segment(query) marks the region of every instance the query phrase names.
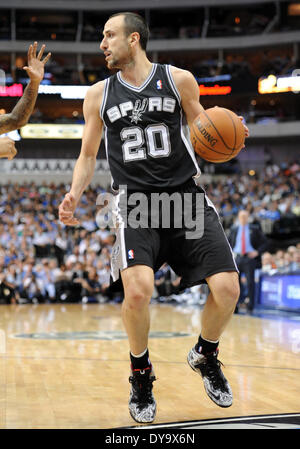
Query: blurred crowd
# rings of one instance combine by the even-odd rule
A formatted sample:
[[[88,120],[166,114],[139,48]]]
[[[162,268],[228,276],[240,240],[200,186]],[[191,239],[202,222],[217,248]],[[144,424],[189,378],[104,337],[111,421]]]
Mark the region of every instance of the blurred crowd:
[[[261,273],[272,275],[275,274],[280,274],[296,272],[300,272],[300,242],[296,245],[291,245],[285,250],[279,249],[273,254],[269,252],[262,253],[262,264]]]
[[[0,301],[5,302],[49,302],[64,301],[69,302],[84,301],[88,302],[99,301],[103,294],[106,299],[110,297],[109,287],[110,269],[110,252],[115,238],[111,231],[99,228],[95,222],[96,210],[96,198],[99,192],[104,191],[101,187],[86,191],[77,212],[81,219],[81,227],[77,228],[66,227],[59,222],[57,215],[58,206],[63,196],[66,192],[65,186],[46,185],[38,186],[32,183],[27,185],[10,185],[1,187],[0,208]]]
[[[110,255],[115,238],[112,230],[98,227],[96,220],[96,197],[105,190],[100,186],[89,187],[83,195],[75,215],[81,220],[78,228],[65,227],[58,219],[58,207],[69,186],[50,184],[37,185],[32,183],[21,185],[1,185],[0,190],[0,303],[45,302],[89,302],[122,301],[122,295],[118,292],[112,292],[110,288]],[[266,234],[282,219],[291,219],[300,220],[300,200],[299,195],[300,165],[295,162],[286,167],[270,163],[261,175],[251,176],[245,173],[241,176],[234,175],[212,182],[204,188],[218,210],[226,232],[228,233],[237,216],[237,212],[243,208],[249,211],[251,220],[259,222]],[[168,266],[164,265],[155,275],[155,298],[198,302],[205,298],[206,286],[198,286],[181,294],[178,289],[180,280]],[[299,259],[300,245],[290,246],[286,251],[280,250],[282,244],[263,255],[262,271],[279,272],[295,271],[299,269]]]
[[[284,227],[284,221],[288,222],[289,226],[297,228],[300,224],[300,162],[296,160],[290,163],[275,163],[271,158],[262,171],[254,174],[234,174],[230,176],[222,177],[218,180],[212,181],[209,185],[205,186],[206,193],[215,205],[222,219],[225,229],[229,229],[236,219],[237,213],[240,209],[246,209],[249,213],[252,221],[258,221],[261,225],[263,231],[267,234],[277,230],[279,223]]]

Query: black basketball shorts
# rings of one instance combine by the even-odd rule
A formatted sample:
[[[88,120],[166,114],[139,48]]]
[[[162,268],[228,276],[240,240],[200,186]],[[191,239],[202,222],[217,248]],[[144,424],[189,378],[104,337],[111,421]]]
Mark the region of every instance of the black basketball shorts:
[[[202,283],[206,283],[206,278],[216,273],[232,271],[238,271],[231,248],[224,231],[217,212],[213,204],[206,195],[203,189],[191,181],[175,192],[167,192],[163,201],[157,203],[157,193],[153,202],[153,194],[145,193],[142,200],[137,207],[138,202],[128,201],[131,193],[126,192],[127,199],[119,209],[116,232],[116,237],[111,256],[111,274],[114,287],[120,286],[121,279],[120,272],[129,267],[139,264],[151,267],[156,272],[166,261],[181,279],[180,290]],[[201,222],[202,226],[198,226],[198,231],[192,224]],[[190,213],[190,219],[186,218]],[[170,198],[175,200],[170,202]]]

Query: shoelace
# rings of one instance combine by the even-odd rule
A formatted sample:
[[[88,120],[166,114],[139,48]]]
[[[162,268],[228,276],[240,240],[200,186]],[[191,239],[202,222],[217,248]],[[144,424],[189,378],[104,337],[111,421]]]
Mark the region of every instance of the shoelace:
[[[143,403],[152,403],[152,392],[153,382],[157,379],[153,376],[150,377],[146,375],[144,378],[142,374],[137,374],[129,377],[129,382],[133,385],[134,391],[134,392],[137,396],[138,402]]]
[[[226,385],[224,377],[221,371],[221,366],[224,366],[222,362],[221,361],[217,359],[215,355],[206,355],[206,361],[202,364],[205,366],[204,371],[207,376],[211,381],[214,388],[214,389],[218,389],[222,391],[226,391]]]

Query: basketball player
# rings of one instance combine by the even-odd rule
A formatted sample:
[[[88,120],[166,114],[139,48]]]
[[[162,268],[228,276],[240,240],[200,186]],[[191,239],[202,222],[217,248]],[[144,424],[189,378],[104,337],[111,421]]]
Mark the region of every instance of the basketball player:
[[[0,134],[8,133],[23,126],[28,122],[29,118],[33,111],[38,93],[39,86],[44,76],[44,66],[51,56],[50,52],[42,61],[41,59],[46,45],[42,45],[42,46],[37,56],[36,57],[37,45],[37,41],[34,44],[29,46],[28,53],[28,66],[24,66],[23,69],[26,70],[30,80],[24,91],[24,94],[13,109],[11,113],[0,115]],[[6,157],[10,160],[14,158],[17,152],[14,141],[7,137],[0,138],[0,158]]]
[[[59,218],[65,225],[75,225],[79,223],[74,213],[83,192],[92,179],[103,127],[107,154],[113,180],[112,188],[118,190],[119,186],[126,186],[129,192],[143,192],[150,197],[153,192],[177,192],[182,196],[185,192],[205,194],[202,188],[196,185],[195,180],[200,174],[191,144],[183,126],[186,119],[190,125],[202,110],[199,100],[199,88],[193,75],[187,71],[174,67],[151,63],[146,55],[146,46],[149,33],[147,25],[139,15],[127,12],[113,15],[106,22],[100,47],[103,51],[108,68],[120,70],[106,80],[97,83],[88,90],[83,106],[85,121],[81,152],[75,166],[71,188],[59,206]],[[129,410],[132,417],[138,422],[153,422],[156,411],[156,403],[152,391],[152,382],[156,380],[149,356],[148,345],[148,334],[150,325],[149,306],[154,286],[154,272],[166,261],[181,278],[182,288],[206,282],[211,290],[203,310],[201,335],[188,355],[188,362],[193,369],[202,376],[207,394],[218,406],[227,407],[232,404],[232,391],[221,370],[221,363],[218,359],[218,346],[219,340],[235,308],[239,295],[239,283],[237,270],[230,247],[220,223],[218,215],[211,201],[205,196],[204,235],[197,239],[186,239],[185,229],[142,228],[124,227],[121,217],[116,233],[116,240],[112,254],[112,275],[116,282],[120,273],[124,291],[124,300],[122,304],[122,318],[129,340],[131,365]],[[118,200],[120,205],[123,192],[120,188]],[[245,135],[248,136],[248,130],[245,126]]]

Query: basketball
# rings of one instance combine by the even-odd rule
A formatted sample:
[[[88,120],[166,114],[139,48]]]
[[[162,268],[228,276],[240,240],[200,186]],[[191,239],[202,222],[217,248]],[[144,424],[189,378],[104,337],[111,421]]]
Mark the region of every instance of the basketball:
[[[228,109],[220,107],[213,107],[202,112],[197,116],[192,125],[191,130],[191,141],[195,151],[200,156],[207,161],[216,163],[220,163],[228,161],[235,157],[244,146],[245,136],[245,130],[241,120],[235,113]]]

